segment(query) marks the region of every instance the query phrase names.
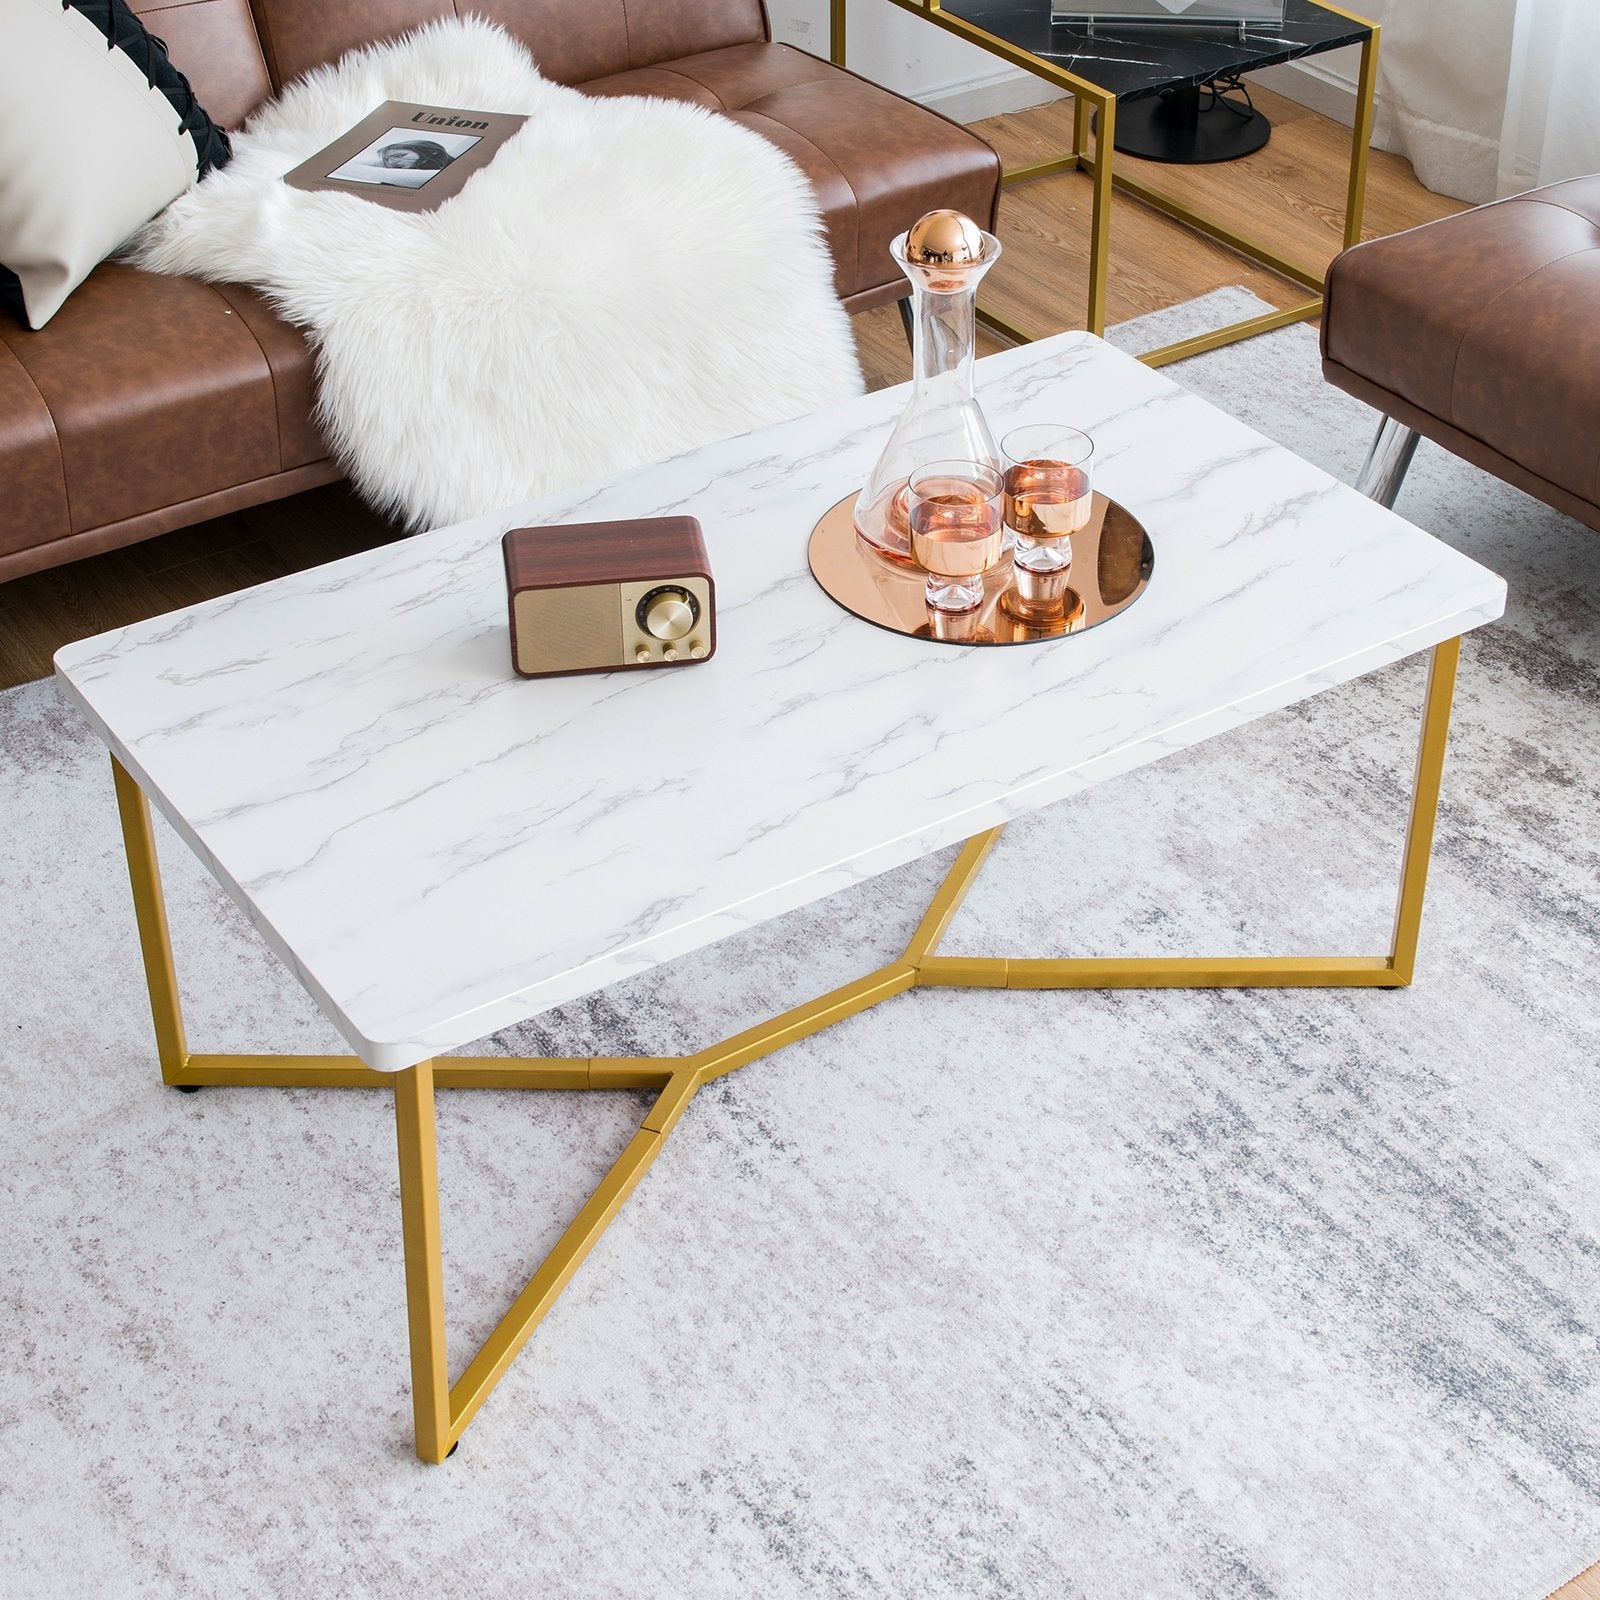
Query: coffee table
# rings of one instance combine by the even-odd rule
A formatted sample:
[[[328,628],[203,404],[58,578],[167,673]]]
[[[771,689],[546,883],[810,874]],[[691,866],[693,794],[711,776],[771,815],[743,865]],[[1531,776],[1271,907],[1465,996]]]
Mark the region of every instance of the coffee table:
[[[382,1086],[395,1098],[417,1455],[442,1461],[705,1083],[880,1001],[921,985],[1021,988],[1404,984],[1411,981],[1460,634],[1501,613],[1501,579],[1094,337],[1070,333],[981,361],[978,392],[995,425],[1068,418],[1096,436],[1101,488],[1136,511],[1156,545],[1156,576],[1139,603],[1099,629],[1045,644],[983,650],[908,639],[856,621],[821,593],[806,571],[806,539],[817,518],[866,475],[905,393],[887,391],[525,506],[442,529],[62,649],[56,669],[111,750],[162,1073],[167,1084]],[[1393,942],[1385,954],[1107,960],[976,958],[937,953],[956,908],[1006,821],[1407,655],[1433,650]],[[502,1027],[957,841],[967,841],[902,957],[719,1044],[668,1058],[547,1060],[447,1054]],[[435,1087],[648,1088],[658,1093],[638,1132],[461,1377],[448,1382],[434,1123]],[[509,526],[687,512],[701,518],[718,584],[719,652],[704,667],[526,681],[511,675],[499,536]],[[191,1053],[185,1038],[149,816],[153,800],[351,1044],[350,1057]]]
[[[1343,223],[1344,247],[1360,242],[1380,31],[1376,24],[1326,0],[1286,0],[1282,27],[1218,25],[1132,25],[1101,21],[1091,30],[1080,24],[1052,23],[1052,0],[892,0],[893,4],[1074,96],[1074,148],[1063,155],[1008,170],[1001,181],[1009,186],[1066,171],[1083,170],[1093,178],[1086,326],[1097,335],[1105,331],[1113,190],[1120,190],[1314,293],[1314,298],[1147,352],[1141,358],[1153,367],[1320,315],[1325,272],[1288,259],[1234,226],[1191,208],[1168,194],[1113,170],[1118,107],[1145,108],[1160,94],[1359,43],[1361,55]],[[848,0],[831,0],[831,60],[844,65]],[[986,307],[979,307],[979,320],[1010,339],[1025,341],[1032,335]]]

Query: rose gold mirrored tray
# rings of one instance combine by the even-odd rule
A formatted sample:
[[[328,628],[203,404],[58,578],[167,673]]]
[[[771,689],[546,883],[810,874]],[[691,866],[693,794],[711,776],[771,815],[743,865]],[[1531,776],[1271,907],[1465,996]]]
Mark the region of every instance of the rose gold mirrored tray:
[[[926,575],[920,568],[890,560],[871,551],[856,535],[853,517],[855,493],[840,501],[823,516],[811,533],[808,554],[811,571],[822,589],[843,608],[870,623],[912,637],[972,645],[1006,645],[1038,642],[1087,630],[1126,610],[1146,590],[1153,568],[1154,550],[1142,524],[1125,507],[1096,492],[1088,526],[1071,535],[1072,557],[1067,598],[1055,617],[1027,616],[1016,592],[1010,552],[986,575],[983,602],[973,611],[957,615],[933,613],[922,596]]]

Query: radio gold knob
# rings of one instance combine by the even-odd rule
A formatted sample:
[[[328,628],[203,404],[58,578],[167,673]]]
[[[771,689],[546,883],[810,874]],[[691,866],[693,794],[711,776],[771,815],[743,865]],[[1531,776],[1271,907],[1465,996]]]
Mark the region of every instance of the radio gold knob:
[[[666,661],[675,661],[679,659],[680,653],[676,646],[669,644],[663,650],[663,656]]]
[[[650,602],[642,619],[646,630],[656,638],[665,641],[673,641],[684,637],[696,624],[698,610],[691,596],[680,590],[669,590],[659,595]]]
[[[635,658],[638,663],[648,663],[651,658],[651,654],[648,646],[642,645],[635,650]]]
[[[690,653],[692,658],[696,660],[704,659],[707,654],[707,647],[701,640],[691,641]]]

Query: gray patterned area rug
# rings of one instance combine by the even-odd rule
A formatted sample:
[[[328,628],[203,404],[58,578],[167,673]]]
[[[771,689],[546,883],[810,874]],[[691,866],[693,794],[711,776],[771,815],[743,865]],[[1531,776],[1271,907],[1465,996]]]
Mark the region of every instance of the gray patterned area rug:
[[[473,1597],[1073,1597],[1536,1600],[1600,1554],[1600,1024],[1595,978],[1600,882],[1600,539],[1427,445],[1397,509],[1510,578],[1507,619],[1467,640],[1417,984],[1404,992],[910,993],[703,1091],[650,1173],[443,1469],[413,1461],[391,1104],[381,1093],[244,1090],[181,1096],[158,1085],[104,753],[48,683],[0,696],[0,1069],[3,1073],[0,1589],[17,1600],[120,1596]],[[1386,944],[1423,674],[1415,660],[1124,778],[1011,828],[946,943],[950,953],[1379,952]],[[875,966],[897,952],[950,856],[928,860],[516,1030],[508,1048],[618,1053],[691,1048]],[[479,1340],[628,1137],[639,1097],[464,1093],[440,1097],[446,1257],[457,1347]],[[338,1041],[181,847],[162,830],[196,1049],[335,1049]],[[1359,464],[1371,417],[1319,381],[1313,333],[1297,327],[1183,365],[1179,379],[1346,479]],[[1239,312],[1227,290],[1129,332],[1143,348]]]

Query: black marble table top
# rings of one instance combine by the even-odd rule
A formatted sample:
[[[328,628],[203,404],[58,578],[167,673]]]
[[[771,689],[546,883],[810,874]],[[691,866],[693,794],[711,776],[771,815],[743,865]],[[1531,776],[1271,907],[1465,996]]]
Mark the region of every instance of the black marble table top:
[[[1247,26],[1242,33],[1238,24],[1140,24],[1119,28],[1100,20],[1092,37],[1083,24],[1051,24],[1052,0],[944,0],[943,11],[972,23],[1027,52],[1086,79],[1123,100],[1143,99],[1175,86],[1205,83],[1216,77],[1245,72],[1363,41],[1373,30],[1308,0],[1287,0],[1282,27]]]

